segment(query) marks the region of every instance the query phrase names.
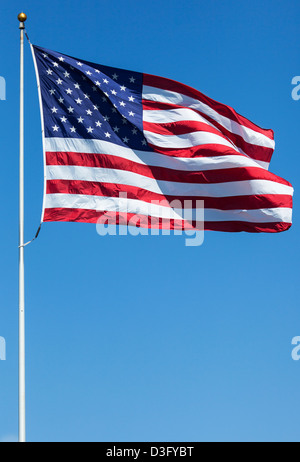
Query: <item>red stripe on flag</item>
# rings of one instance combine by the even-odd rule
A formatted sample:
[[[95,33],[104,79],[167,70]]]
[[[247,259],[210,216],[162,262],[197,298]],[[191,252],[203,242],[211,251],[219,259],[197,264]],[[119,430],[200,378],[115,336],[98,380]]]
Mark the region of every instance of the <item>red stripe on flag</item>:
[[[236,232],[244,232],[242,231],[253,233],[267,232],[272,233],[282,232],[287,230],[291,227],[291,223],[286,223],[282,222],[276,223],[253,223],[230,221],[224,221],[222,222],[205,222],[204,229],[208,231]]]
[[[166,123],[153,123],[144,121],[143,126],[144,130],[149,131],[155,133],[167,135],[177,135],[186,134],[198,131],[213,133],[223,138],[228,141],[228,138],[222,134],[219,130],[207,124],[202,122],[192,121],[181,121]]]
[[[146,228],[180,230],[186,229],[194,229],[192,225],[185,221],[170,219],[171,220],[136,214],[121,212],[116,212],[100,211],[81,209],[53,208],[46,208],[44,214],[44,221],[50,221],[48,222],[56,221],[73,222],[96,223],[105,225],[109,224],[134,226],[144,228]]]
[[[192,158],[203,157],[212,157],[226,155],[244,155],[231,148],[223,145],[217,144],[210,144],[192,147],[183,149],[181,148],[177,149],[160,147],[148,143],[153,150],[155,152],[166,155],[172,157]]]

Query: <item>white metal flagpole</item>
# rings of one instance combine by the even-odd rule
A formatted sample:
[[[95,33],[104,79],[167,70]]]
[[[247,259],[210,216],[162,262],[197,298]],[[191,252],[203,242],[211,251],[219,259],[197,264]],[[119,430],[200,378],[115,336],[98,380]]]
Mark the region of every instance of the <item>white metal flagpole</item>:
[[[26,14],[22,13],[18,15],[20,34],[20,139],[19,182],[19,442],[26,442],[25,423],[25,305],[24,282],[24,30],[25,28],[24,23],[27,18]]]

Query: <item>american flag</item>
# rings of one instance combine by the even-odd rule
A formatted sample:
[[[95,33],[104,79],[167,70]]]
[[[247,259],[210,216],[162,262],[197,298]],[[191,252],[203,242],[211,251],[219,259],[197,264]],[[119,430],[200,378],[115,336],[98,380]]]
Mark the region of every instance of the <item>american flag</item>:
[[[237,113],[230,107],[213,100],[193,88],[166,78],[96,64],[32,45],[39,90],[42,120],[45,173],[45,188],[42,221],[98,222],[103,220],[107,223],[132,224],[132,218],[136,226],[176,229],[184,229],[188,224],[197,229],[195,213],[204,200],[204,229],[222,231],[277,232],[286,230],[291,226],[293,189],[290,183],[268,171],[274,145],[273,131],[261,128]],[[189,215],[183,213],[188,207]]]

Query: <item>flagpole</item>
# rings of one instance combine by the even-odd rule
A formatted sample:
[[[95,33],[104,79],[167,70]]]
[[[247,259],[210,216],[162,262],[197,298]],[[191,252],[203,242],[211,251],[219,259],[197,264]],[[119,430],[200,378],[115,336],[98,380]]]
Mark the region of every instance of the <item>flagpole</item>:
[[[23,13],[18,15],[20,34],[20,140],[19,163],[19,442],[26,442],[25,423],[25,304],[24,281],[24,30],[25,28],[24,23],[28,17]]]

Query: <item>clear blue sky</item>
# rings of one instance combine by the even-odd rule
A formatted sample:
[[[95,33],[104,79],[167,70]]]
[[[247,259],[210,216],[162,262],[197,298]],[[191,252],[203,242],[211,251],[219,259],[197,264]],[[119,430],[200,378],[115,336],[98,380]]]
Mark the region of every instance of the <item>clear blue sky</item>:
[[[1,13],[0,75],[7,81],[7,101],[0,101],[1,132],[0,147],[2,166],[0,173],[1,204],[0,333],[7,341],[7,360],[0,362],[0,440],[16,439],[18,420],[18,134],[19,36],[17,14],[23,10],[28,14],[27,28],[31,43],[98,63],[165,76],[192,86],[213,98],[231,106],[257,124],[275,131],[276,147],[270,170],[291,182],[295,189],[294,223],[290,231],[280,234],[228,234],[207,232],[202,247],[185,247],[183,238],[165,236],[99,237],[95,225],[68,223],[44,223],[39,239],[26,248],[26,311],[27,439],[34,441],[299,441],[299,397],[300,363],[291,359],[291,338],[300,335],[299,284],[299,135],[300,103],[291,99],[292,77],[300,74],[299,54],[300,14],[299,1],[181,1],[173,0],[57,1],[12,1],[7,3]],[[32,238],[39,224],[43,185],[42,145],[37,90],[30,50],[26,43],[26,147],[26,241]]]

